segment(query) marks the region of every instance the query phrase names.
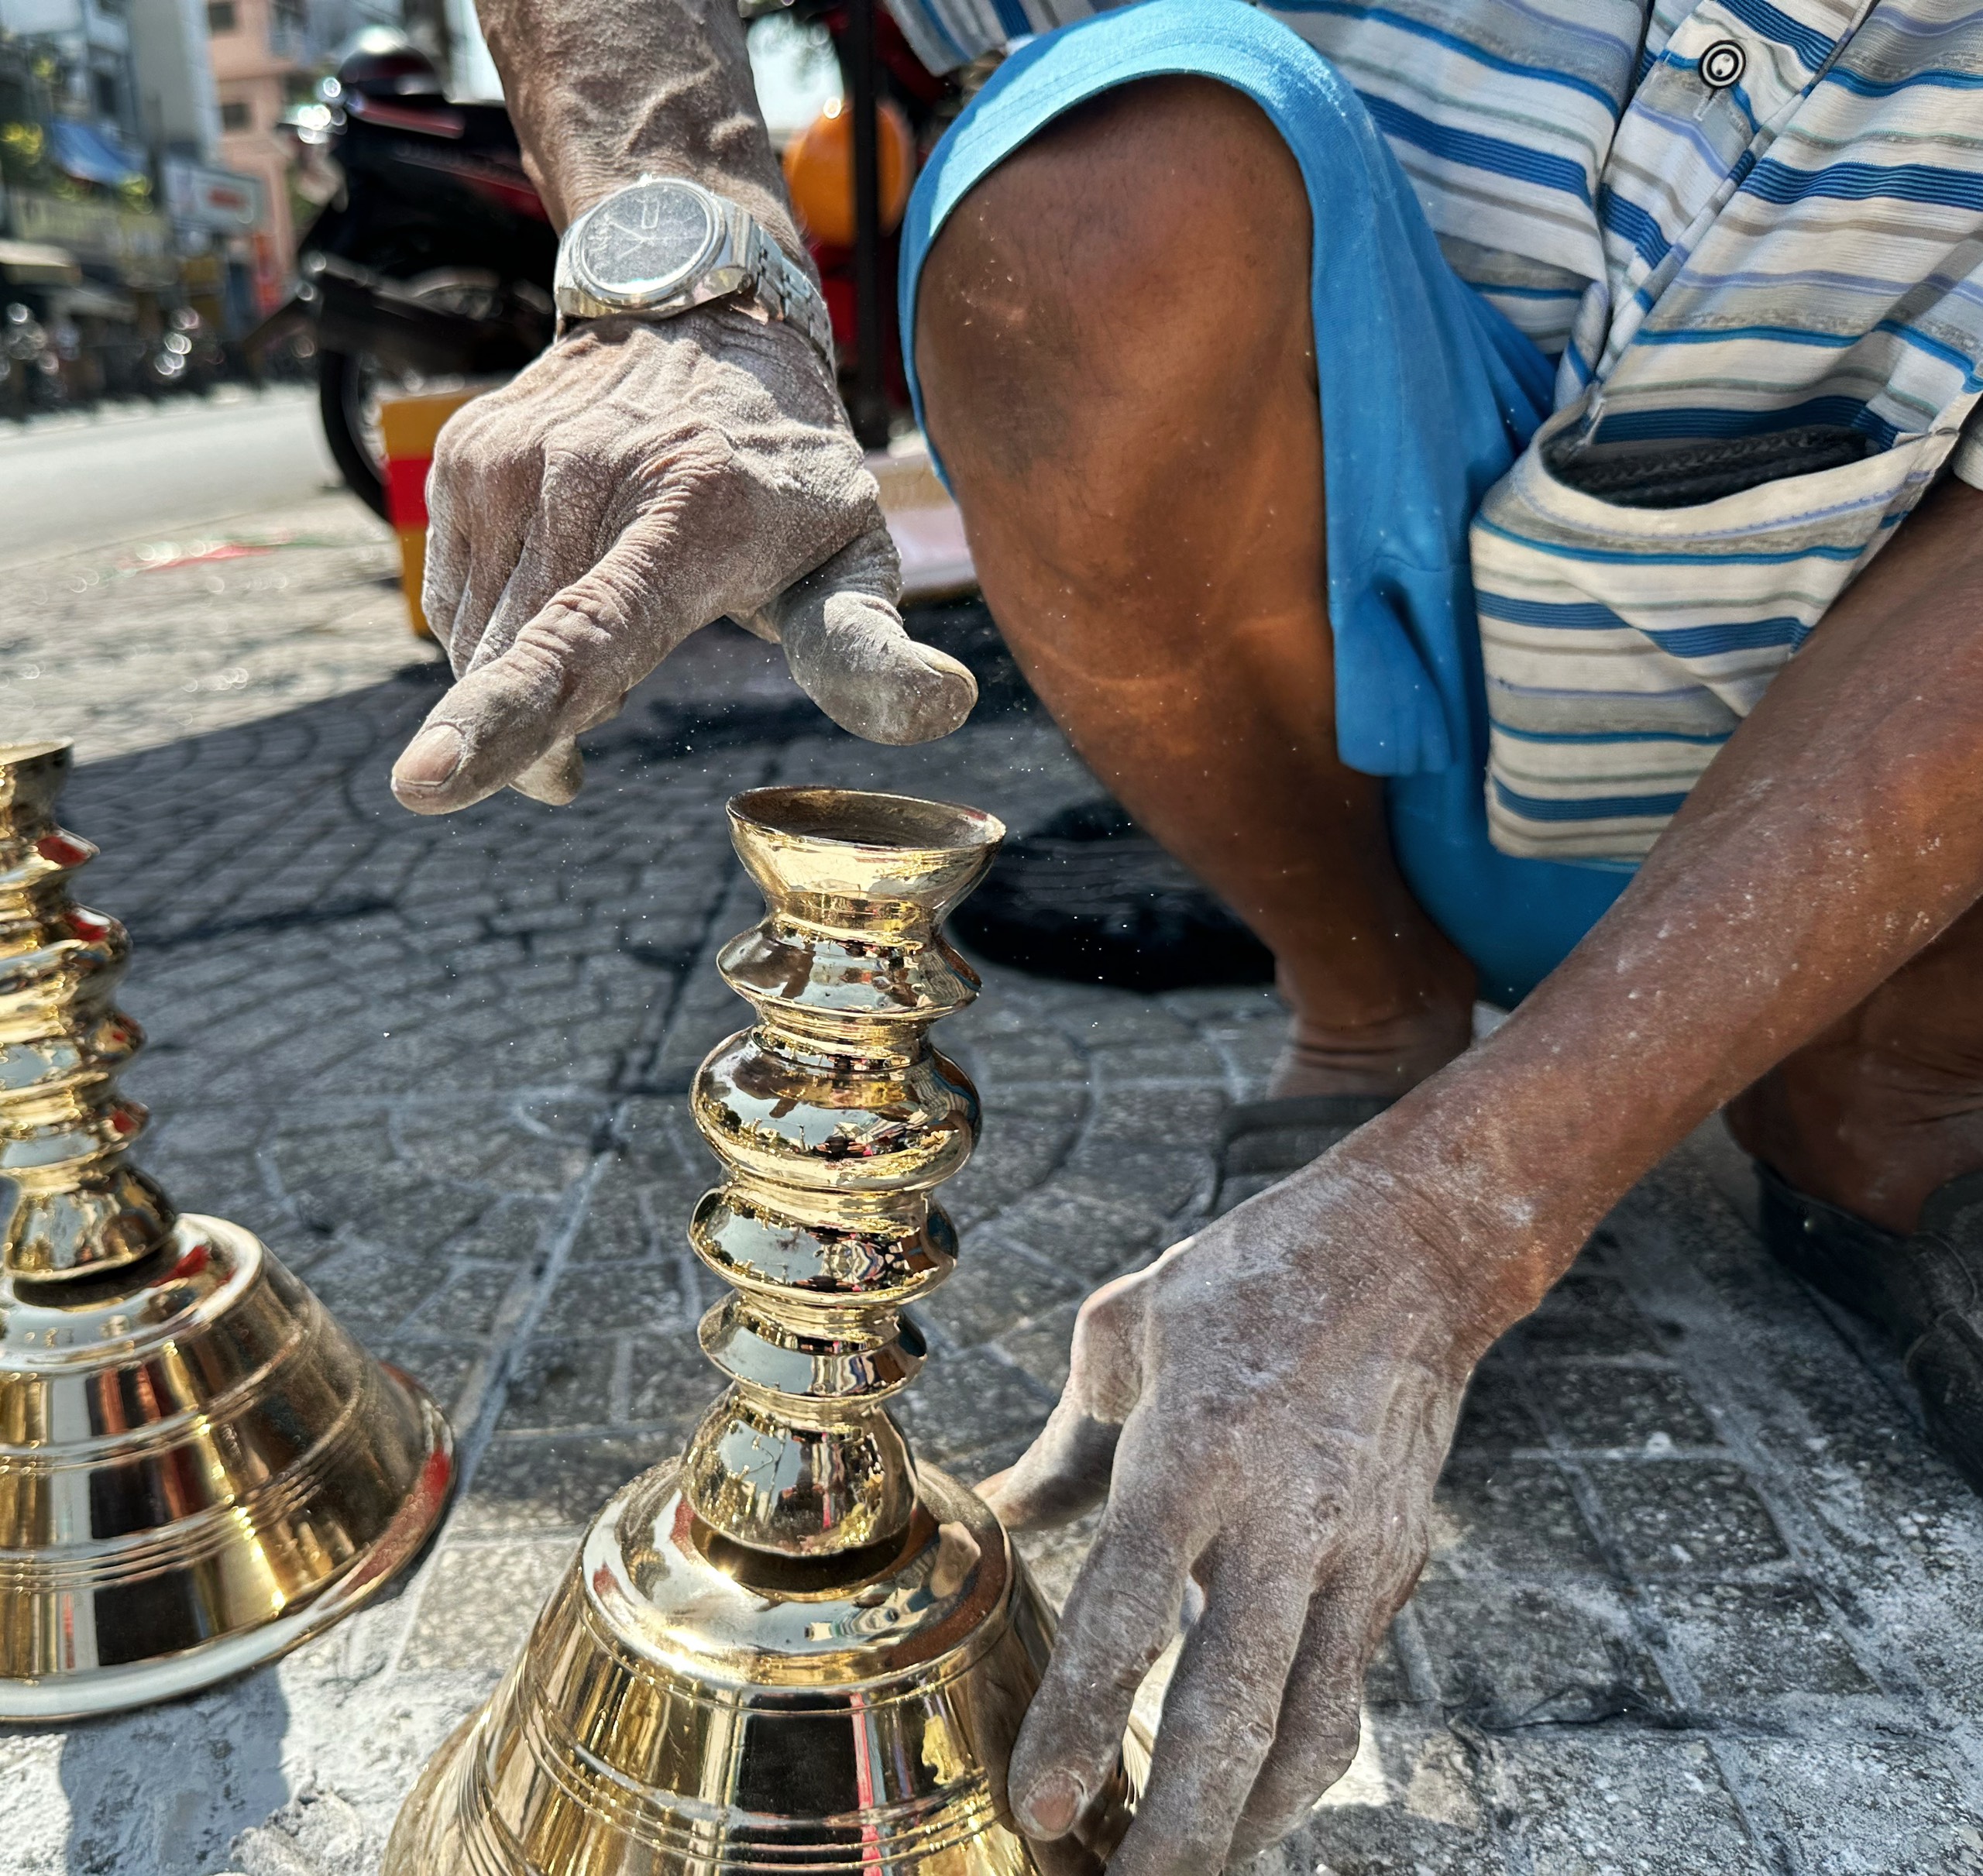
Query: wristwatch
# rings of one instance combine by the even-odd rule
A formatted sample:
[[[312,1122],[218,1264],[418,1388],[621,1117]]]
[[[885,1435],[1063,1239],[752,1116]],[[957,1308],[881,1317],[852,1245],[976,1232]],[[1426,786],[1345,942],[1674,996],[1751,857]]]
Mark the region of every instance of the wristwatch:
[[[753,297],[772,316],[795,325],[815,342],[831,370],[835,359],[830,318],[820,290],[755,219],[737,204],[686,179],[649,177],[616,190],[572,221],[561,239],[554,282],[555,305],[564,318],[589,318],[622,313],[659,319],[732,296]]]

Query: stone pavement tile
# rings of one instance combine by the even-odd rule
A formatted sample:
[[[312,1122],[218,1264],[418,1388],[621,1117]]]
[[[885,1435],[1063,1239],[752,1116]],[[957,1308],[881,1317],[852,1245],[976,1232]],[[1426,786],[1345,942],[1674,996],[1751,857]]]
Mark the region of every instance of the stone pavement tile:
[[[978,1146],[962,1170],[944,1184],[936,1197],[961,1230],[995,1216],[1018,1195],[1029,1192],[1047,1177],[1064,1160],[1072,1148],[1077,1132],[1073,1122],[1056,1118],[1031,1119],[1005,1111],[988,1116]]]
[[[680,1247],[682,1239],[679,1231],[664,1235],[658,1228],[647,1201],[654,1184],[623,1162],[610,1162],[593,1186],[572,1251],[574,1259],[582,1263],[648,1261],[665,1258]]]
[[[1057,1613],[1064,1608],[1098,1527],[1101,1513],[1095,1510],[1065,1525],[1016,1534],[1013,1541],[1043,1596]]]
[[[1064,1302],[1077,1301],[1088,1287],[1077,1274],[1056,1269],[1022,1251],[1002,1244],[995,1235],[972,1232],[964,1238],[958,1268],[941,1286],[918,1302],[917,1316],[935,1328],[947,1347],[961,1349],[999,1338],[1022,1320],[1035,1317]]]
[[[1159,1245],[1167,1221],[1156,1209],[1129,1197],[1082,1189],[1071,1178],[1063,1178],[1027,1194],[996,1217],[999,1235],[1022,1244],[1038,1257],[1076,1276],[1091,1287],[1142,1263]]]
[[[393,1363],[419,1382],[451,1419],[455,1416],[465,1383],[485,1349],[476,1343],[394,1334],[369,1342],[372,1352],[383,1360]]]
[[[499,1432],[558,1431],[607,1424],[619,1417],[615,1400],[617,1377],[626,1338],[569,1335],[531,1340],[519,1349],[509,1367]]]
[[[1504,1348],[1492,1351],[1476,1370],[1467,1391],[1455,1437],[1455,1450],[1468,1454],[1503,1454],[1543,1447],[1547,1436],[1532,1406],[1517,1359]]]
[[[631,1339],[627,1362],[628,1395],[626,1417],[631,1424],[657,1427],[669,1433],[679,1445],[712,1407],[724,1386],[723,1377],[703,1355],[692,1321],[673,1333],[640,1336]]]
[[[458,1260],[445,1282],[405,1319],[404,1328],[414,1334],[486,1335],[491,1332],[517,1282],[515,1265]]]
[[[1622,1598],[1598,1579],[1580,1584],[1526,1584],[1499,1579],[1483,1582],[1434,1581],[1424,1583],[1411,1606],[1425,1638],[1441,1699],[1479,1726],[1496,1730],[1549,1721],[1579,1724],[1617,1716],[1665,1715],[1675,1704],[1653,1658],[1638,1635]]]
[[[1141,1151],[1168,1152],[1174,1155],[1208,1154],[1229,1101],[1223,1089],[1215,1085],[1129,1085],[1111,1087],[1097,1098],[1083,1134],[1084,1147],[1117,1142]]]
[[[1565,1352],[1580,1356],[1658,1355],[1662,1351],[1659,1338],[1620,1283],[1586,1262],[1573,1268],[1545,1298],[1541,1307],[1523,1324],[1523,1346],[1533,1356]]]
[[[680,1260],[672,1258],[665,1260],[568,1268],[538,1325],[538,1333],[545,1336],[596,1334],[612,1329],[651,1327],[666,1321],[688,1325],[693,1321],[693,1298],[684,1293]]]
[[[1698,1737],[1586,1729],[1533,1729],[1494,1740],[1496,1768],[1523,1867],[1540,1876],[1771,1876],[1785,1867],[1752,1833],[1724,1782],[1711,1747]]]
[[[454,1259],[443,1250],[416,1251],[361,1242],[352,1246],[341,1243],[311,1264],[308,1279],[310,1287],[348,1329],[366,1342],[400,1330],[425,1300],[443,1288],[453,1274]],[[448,1325],[430,1325],[431,1330],[445,1333]]]
[[[1074,1041],[1053,1028],[1043,1027],[1028,1012],[1027,981],[1014,972],[992,972],[977,1005],[947,1021],[936,1033],[937,1046],[957,1060],[983,1093],[1040,1082],[1054,1083],[1083,1073],[1081,1051]]]
[[[1442,1726],[1414,1715],[1372,1711],[1366,1706],[1359,1751],[1349,1771],[1290,1839],[1245,1866],[1248,1876],[1502,1876],[1507,1869],[1489,1809],[1480,1802],[1466,1744]]]
[[[1712,1155],[1692,1144],[1619,1208],[1635,1254],[1627,1273],[1685,1332],[1678,1348],[1693,1362],[1696,1387],[1719,1393],[1724,1417],[1752,1466],[1767,1477],[1769,1501],[1804,1570],[1829,1593],[1863,1666],[1892,1686],[1918,1684],[1937,1711],[1972,1727],[1983,1715],[1983,1501],[1922,1440],[1882,1370],[1840,1335],[1808,1294],[1764,1256],[1717,1187]]]
[[[1719,1445],[1716,1428],[1680,1374],[1670,1369],[1612,1364],[1537,1361],[1528,1366],[1531,1388],[1561,1445],[1585,1449],[1705,1448]]]
[[[1732,1754],[1764,1796],[1785,1853],[1782,1865],[1816,1876],[1983,1876],[1983,1803],[1978,1800],[1973,1744],[1961,1744],[1924,1731],[1893,1726],[1868,1729],[1816,1722],[1799,1729],[1801,1736],[1744,1738]]]
[[[418,1586],[420,1604],[398,1662],[401,1672],[413,1675],[455,1670],[477,1671],[492,1678],[508,1670],[520,1652],[540,1610],[570,1562],[576,1547],[570,1535],[548,1538],[533,1537],[466,1544],[445,1541],[426,1565]]]
[[[1024,1371],[981,1348],[933,1356],[915,1386],[897,1399],[897,1417],[912,1441],[917,1457],[947,1469],[964,1458],[1006,1444],[1030,1441],[1052,1408],[1053,1396]]]
[[[1196,1035],[1187,1032],[1140,1040],[1089,1042],[1086,1052],[1087,1067],[1103,1088],[1146,1081],[1206,1081],[1217,1078],[1222,1067],[1212,1046]]]
[[[1762,1583],[1658,1584],[1648,1592],[1670,1644],[1686,1662],[1710,1709],[1720,1713],[1745,1713],[1783,1695],[1856,1695],[1877,1691],[1854,1657],[1832,1613],[1807,1582],[1792,1581]]]
[[[1069,1156],[1062,1189],[1088,1190],[1108,1199],[1132,1201],[1157,1219],[1160,1235],[1169,1221],[1210,1196],[1215,1163],[1211,1153],[1180,1151],[1175,1145],[1132,1145],[1114,1136],[1096,1136],[1091,1129]]]
[[[1387,1710],[1421,1704],[1416,1699],[1410,1676],[1399,1654],[1397,1642],[1397,1627],[1394,1623],[1379,1645],[1366,1673],[1363,1696],[1366,1706]]]
[[[1598,1494],[1610,1534],[1628,1569],[1641,1575],[1731,1572],[1780,1562],[1789,1554],[1765,1503],[1740,1468],[1718,1462],[1667,1459],[1587,1462],[1583,1469]]]
[[[675,1455],[675,1444],[663,1437],[589,1434],[576,1438],[500,1434],[483,1452],[450,1524],[457,1538],[528,1537],[562,1529],[580,1531],[618,1488],[638,1473]]]
[[[462,1110],[427,1103],[395,1110],[393,1131],[397,1150],[407,1163],[434,1178],[475,1182],[507,1194],[552,1197],[565,1191],[584,1173],[591,1156],[589,1135],[603,1115],[603,1106],[583,1101],[565,1120],[576,1137],[549,1131],[547,1116],[541,1108],[524,1125],[517,1125],[507,1113],[472,1106]]]
[[[1545,1459],[1480,1458],[1462,1454],[1449,1459],[1442,1475],[1435,1507],[1431,1574],[1603,1571],[1605,1560],[1579,1510],[1572,1485],[1555,1461]]]
[[[1019,1322],[998,1338],[998,1349],[1057,1397],[1067,1380],[1071,1346],[1079,1302],[1069,1302],[1043,1314]]]

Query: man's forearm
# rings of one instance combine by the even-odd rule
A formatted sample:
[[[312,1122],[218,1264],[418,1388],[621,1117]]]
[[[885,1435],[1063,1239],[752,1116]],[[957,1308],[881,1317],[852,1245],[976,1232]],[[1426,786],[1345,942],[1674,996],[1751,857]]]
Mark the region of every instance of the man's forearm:
[[[1894,544],[1839,602],[1715,761],[1617,906],[1493,1039],[1422,1087],[1349,1144],[1352,1155],[1408,1167],[1421,1200],[1465,1223],[1469,1243],[1507,1247],[1469,1276],[1482,1283],[1492,1333],[1532,1307],[1606,1209],[1701,1119],[1864,998],[1964,911],[1983,889],[1983,494],[1953,482],[1930,497]]]
[[[479,15],[528,158],[559,227],[614,187],[645,174],[684,175],[741,203],[795,256],[802,256],[777,163],[757,106],[741,22],[732,0],[483,0]]]

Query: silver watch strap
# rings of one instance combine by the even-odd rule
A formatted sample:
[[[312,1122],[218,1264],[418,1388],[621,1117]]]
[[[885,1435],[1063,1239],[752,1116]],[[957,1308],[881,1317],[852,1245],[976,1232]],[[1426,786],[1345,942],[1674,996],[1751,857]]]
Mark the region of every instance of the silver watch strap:
[[[807,274],[786,253],[754,218],[740,209],[733,209],[744,230],[744,263],[755,283],[755,297],[771,315],[799,326],[818,347],[830,369],[835,365],[836,354],[830,312],[822,295]]]

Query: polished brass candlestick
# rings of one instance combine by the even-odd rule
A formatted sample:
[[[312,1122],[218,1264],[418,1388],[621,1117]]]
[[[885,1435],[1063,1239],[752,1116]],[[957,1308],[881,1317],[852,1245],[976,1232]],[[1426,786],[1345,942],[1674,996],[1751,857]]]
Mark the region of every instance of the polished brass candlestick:
[[[446,1424],[415,1384],[369,1359],[253,1235],[219,1219],[177,1215],[157,1186],[124,1161],[146,1117],[113,1083],[143,1038],[111,1004],[129,947],[119,924],[71,902],[67,880],[96,850],[52,820],[70,751],[51,744],[0,747],[0,1720],[49,1720],[175,1696],[274,1657],[358,1605],[417,1550],[440,1512],[452,1476]]]
[[[747,792],[729,808],[737,850],[767,899],[767,917],[723,948],[719,968],[757,1013],[754,1026],[717,1047],[696,1078],[692,1111],[727,1174],[695,1214],[694,1248],[735,1292],[704,1319],[702,1346],[731,1382],[679,1460],[635,1479],[602,1512],[503,1686],[430,1764],[400,1816],[386,1857],[386,1876],[703,1876],[770,1871],[920,1872],[922,1876],[1027,1876],[1036,1866],[1006,1810],[1004,1768],[1045,1659],[1050,1620],[995,1517],[978,1497],[931,1467],[916,1467],[884,1404],[922,1366],[923,1342],[901,1309],[951,1270],[956,1237],[930,1191],[964,1163],[978,1129],[978,1101],[966,1076],[928,1045],[928,1026],[971,1001],[978,981],[937,928],[986,870],[1003,828],[983,813],[892,795],[789,788]],[[1125,1784],[1093,1820],[1098,1850],[1126,1823]]]

